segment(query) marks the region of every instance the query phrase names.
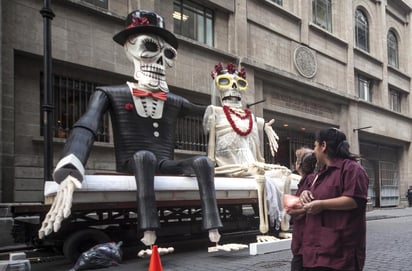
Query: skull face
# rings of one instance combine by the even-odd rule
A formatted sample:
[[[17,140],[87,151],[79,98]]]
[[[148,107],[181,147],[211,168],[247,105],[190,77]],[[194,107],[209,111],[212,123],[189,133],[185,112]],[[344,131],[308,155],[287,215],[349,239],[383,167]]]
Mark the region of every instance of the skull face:
[[[231,74],[229,73],[224,73],[216,76],[215,81],[215,85],[219,92],[220,97],[222,105],[226,105],[232,107],[238,107],[238,108],[242,107],[242,98],[244,93],[247,89],[248,85],[247,81],[241,77],[236,73]]]
[[[162,90],[160,91],[168,92],[168,87],[166,81],[165,69],[173,66],[176,58],[177,52],[172,46],[163,40],[160,36],[149,34],[139,34],[128,39],[124,46],[127,57],[133,62],[135,71],[134,72],[134,77],[138,82],[139,86],[146,90],[157,91]]]

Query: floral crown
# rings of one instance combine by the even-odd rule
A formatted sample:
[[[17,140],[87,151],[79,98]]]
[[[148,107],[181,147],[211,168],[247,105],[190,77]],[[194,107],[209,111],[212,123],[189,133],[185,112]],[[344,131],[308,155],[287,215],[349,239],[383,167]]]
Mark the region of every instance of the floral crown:
[[[230,62],[226,65],[226,69],[223,68],[222,63],[219,63],[214,66],[214,70],[212,70],[211,75],[212,79],[215,79],[216,76],[219,75],[227,73],[234,74],[236,74],[244,79],[246,79],[246,72],[244,67],[243,66],[239,72],[238,69],[236,65]]]

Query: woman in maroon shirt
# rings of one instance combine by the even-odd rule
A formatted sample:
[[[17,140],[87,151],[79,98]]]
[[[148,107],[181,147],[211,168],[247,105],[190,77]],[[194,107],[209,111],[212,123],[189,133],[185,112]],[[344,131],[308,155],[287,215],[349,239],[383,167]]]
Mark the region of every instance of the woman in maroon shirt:
[[[300,198],[306,212],[306,218],[301,247],[298,253],[302,254],[304,270],[328,271],[330,270],[359,271],[363,269],[365,258],[366,236],[366,219],[365,215],[367,198],[368,178],[364,168],[355,160],[359,157],[349,152],[349,146],[344,133],[334,128],[320,130],[315,136],[314,151],[319,164],[324,165],[317,173],[309,189],[302,192]]]

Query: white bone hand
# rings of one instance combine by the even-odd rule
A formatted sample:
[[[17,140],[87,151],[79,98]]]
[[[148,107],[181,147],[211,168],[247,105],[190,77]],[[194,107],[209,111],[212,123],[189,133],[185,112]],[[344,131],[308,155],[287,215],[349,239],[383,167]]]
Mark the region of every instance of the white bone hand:
[[[174,248],[173,247],[161,248],[163,247],[158,247],[159,256],[160,255],[164,255],[169,254],[174,252]],[[143,258],[151,256],[153,252],[152,249],[148,249],[144,250],[140,250],[138,253],[138,257]]]
[[[226,251],[227,252],[234,251],[238,251],[242,249],[248,248],[248,245],[232,243],[230,244],[221,245],[217,245],[214,247],[210,247],[208,248],[208,252]]]
[[[271,125],[273,124],[275,120],[273,119],[268,122],[264,124],[264,130],[267,136],[269,143],[270,149],[272,156],[274,156],[278,149],[278,142],[277,142],[279,139],[278,135],[276,134]]]
[[[41,239],[53,232],[57,232],[61,226],[61,222],[71,214],[71,209],[73,197],[73,193],[76,188],[81,188],[81,183],[75,178],[69,175],[60,183],[58,191],[55,197],[51,207],[44,220],[40,229],[38,233],[39,238]]]

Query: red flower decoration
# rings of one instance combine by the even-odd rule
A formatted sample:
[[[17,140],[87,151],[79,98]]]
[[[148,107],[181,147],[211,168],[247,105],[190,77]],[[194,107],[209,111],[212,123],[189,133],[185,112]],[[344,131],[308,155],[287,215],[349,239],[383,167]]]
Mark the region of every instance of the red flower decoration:
[[[242,67],[240,71],[237,70],[237,66],[236,65],[232,63],[228,63],[226,66],[226,70],[223,69],[222,63],[219,63],[214,66],[214,70],[212,70],[211,75],[212,79],[216,79],[215,78],[217,75],[225,73],[236,74],[244,79],[246,79],[246,72],[244,67]]]
[[[133,109],[134,107],[134,105],[130,103],[126,103],[125,106],[124,106],[127,111],[129,111]]]
[[[226,68],[230,74],[232,74],[236,72],[237,72],[237,67],[236,65],[232,63],[228,63],[226,67]]]
[[[240,71],[239,73],[238,71],[238,76],[244,78],[242,79],[246,79],[246,71],[244,67],[242,67]]]
[[[244,115],[240,115],[240,114],[236,112],[228,106],[224,105],[226,106],[223,106],[223,110],[228,121],[233,129],[237,134],[241,136],[245,136],[249,134],[251,131],[253,126],[252,115],[251,111],[248,109],[244,109],[245,113]],[[245,120],[243,119],[248,119],[249,122],[248,127],[246,131],[241,131],[234,121],[231,115],[233,114],[240,119]]]
[[[148,25],[150,24],[149,20],[145,17],[139,17],[135,18],[132,18],[132,20],[131,24],[128,25],[127,28],[130,28],[142,25]]]
[[[213,80],[217,75],[219,75],[223,69],[222,63],[219,63],[214,66],[214,70],[211,72],[211,76]]]

